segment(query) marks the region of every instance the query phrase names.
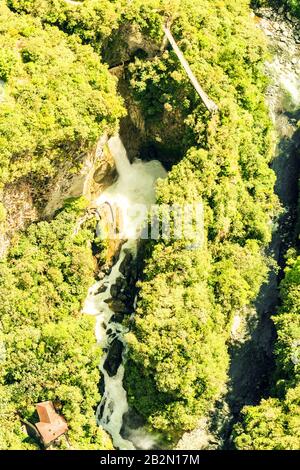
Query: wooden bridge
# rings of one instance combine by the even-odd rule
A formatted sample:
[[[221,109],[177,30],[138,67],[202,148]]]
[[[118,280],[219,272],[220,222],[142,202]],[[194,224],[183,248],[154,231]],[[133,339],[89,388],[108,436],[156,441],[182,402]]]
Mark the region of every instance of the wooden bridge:
[[[207,109],[213,114],[218,111],[218,106],[208,96],[202,88],[199,83],[197,79],[191,69],[183,54],[177,45],[175,40],[172,35],[168,27],[164,26],[163,25],[163,29],[166,36],[178,58],[181,64],[185,70],[191,82]]]

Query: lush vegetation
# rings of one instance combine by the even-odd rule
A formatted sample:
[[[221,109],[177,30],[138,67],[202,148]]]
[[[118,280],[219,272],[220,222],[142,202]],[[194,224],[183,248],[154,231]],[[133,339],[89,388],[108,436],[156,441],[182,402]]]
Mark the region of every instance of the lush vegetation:
[[[276,362],[277,366],[274,378],[274,386],[270,398],[262,400],[258,406],[245,407],[242,412],[241,422],[235,426],[235,444],[238,449],[259,450],[299,450],[300,446],[300,318],[300,257],[296,250],[291,250],[287,255],[285,277],[281,284],[280,292],[282,304],[277,313],[273,318],[278,336],[275,348]],[[286,11],[300,17],[300,0],[285,0],[276,3],[285,7]]]
[[[1,1],[0,12],[0,78],[4,85],[4,95],[0,109],[0,139],[1,153],[0,188],[4,184],[29,175],[33,178],[44,179],[54,175],[60,163],[69,159],[71,171],[79,167],[83,155],[92,148],[99,136],[106,131],[111,132],[116,128],[118,117],[123,113],[121,103],[115,92],[116,84],[106,67],[100,63],[99,58],[89,46],[83,46],[76,37],[68,36],[54,27],[47,26],[43,28],[40,21],[27,15],[21,16],[11,13]]]
[[[118,27],[120,17],[127,2],[123,0],[116,1],[104,0],[87,0],[79,2],[75,4],[66,0],[25,0],[7,0],[7,4],[13,11],[29,13],[34,16],[41,19],[45,23],[55,25],[62,29],[69,34],[76,34],[80,36],[84,42],[92,43],[97,48],[108,38],[114,28]]]
[[[77,230],[78,218],[84,214],[86,201],[79,199],[67,203],[62,211],[50,222],[42,222],[30,226],[26,233],[16,236],[6,257],[0,261],[0,272],[1,288],[0,292],[1,340],[5,347],[1,349],[0,416],[0,449],[23,448],[30,448],[34,446],[22,432],[19,419],[26,419],[32,422],[36,422],[35,403],[51,399],[68,421],[71,445],[76,448],[104,448],[110,445],[108,440],[96,425],[94,413],[100,398],[98,392],[100,352],[94,339],[94,319],[80,313],[87,290],[93,281],[95,266],[90,243],[94,240],[95,223],[90,220]]]
[[[277,366],[274,378],[274,386],[270,398],[262,400],[258,406],[245,407],[242,412],[241,422],[235,426],[235,444],[238,449],[251,450],[299,450],[300,446],[300,315],[300,257],[296,250],[291,250],[287,255],[285,276],[280,289],[282,304],[277,313],[273,318],[278,336],[275,348],[276,362]],[[284,7],[289,12],[300,18],[300,0],[284,0],[276,3]]]
[[[264,39],[250,16],[249,1],[167,0],[132,1],[86,0],[76,5],[65,0],[7,0],[8,8],[2,5],[0,12],[0,79],[4,82],[5,98],[0,107],[1,185],[24,176],[40,179],[52,176],[65,161],[71,162],[74,172],[80,166],[81,158],[104,132],[113,132],[124,111],[116,90],[116,83],[99,57],[124,39],[124,32],[129,25],[142,32],[144,40],[160,46],[163,39],[161,23],[169,18],[174,36],[200,82],[221,111],[210,117],[180,66],[177,57],[169,48],[149,59],[135,57],[126,69],[125,77],[130,95],[141,112],[146,134],[161,158],[171,155],[173,166],[168,176],[158,187],[158,202],[162,204],[189,204],[202,201],[205,214],[205,228],[194,240],[164,240],[147,244],[137,310],[132,330],[127,336],[129,347],[125,381],[130,403],[147,421],[149,425],[174,441],[183,431],[193,429],[200,418],[210,410],[224,389],[229,361],[227,346],[233,317],[236,312],[242,314],[256,297],[267,275],[269,262],[264,251],[271,239],[272,221],[280,209],[274,191],[275,177],[269,166],[273,148],[273,133],[264,98],[267,84],[263,64],[268,55]],[[52,399],[68,420],[72,445],[77,448],[105,448],[111,445],[95,423],[94,409],[99,400],[97,387],[99,352],[95,344],[92,319],[79,315],[95,267],[90,248],[95,229],[89,224],[74,232],[74,228],[84,209],[81,201],[72,201],[51,221],[32,225],[25,234],[17,234],[6,257],[0,264],[0,302],[1,338],[5,346],[0,383],[0,448],[31,448],[35,445],[21,432],[20,417],[33,421],[35,402]],[[278,362],[276,394],[258,407],[245,409],[243,423],[235,429],[237,448],[299,448],[299,394],[297,360],[300,325],[297,319],[299,259],[292,257],[282,289],[283,306],[275,320],[279,335],[276,351]],[[0,205],[0,221],[5,219],[5,208]],[[297,2],[290,3],[297,14]]]
[[[242,422],[235,427],[235,442],[238,449],[259,450],[299,450],[300,446],[300,315],[300,257],[294,252],[289,252],[285,277],[281,284],[281,291],[282,305],[277,313],[273,318],[276,326],[278,337],[275,350],[277,365],[276,373],[274,378],[275,383],[272,398],[265,399],[257,406],[244,408],[242,415]]]
[[[184,156],[158,188],[158,201],[165,204],[203,202],[205,218],[205,244],[191,251],[188,242],[162,241],[148,248],[148,258],[140,288],[140,293],[133,331],[128,335],[129,351],[126,380],[130,402],[148,421],[154,428],[162,431],[172,439],[185,430],[193,429],[202,415],[212,406],[224,387],[228,363],[227,342],[234,312],[244,310],[256,297],[268,271],[268,261],[264,255],[264,247],[269,243],[271,235],[271,220],[277,209],[277,202],[273,192],[275,177],[269,166],[271,154],[272,133],[264,98],[266,83],[263,73],[263,63],[266,52],[264,41],[256,27],[251,22],[247,2],[193,2],[188,0],[178,3],[173,15],[172,31],[201,83],[220,108],[218,116],[209,117],[181,68],[173,52],[169,51],[150,61],[137,60],[129,66],[128,77],[134,98],[142,108],[149,134],[152,129],[158,141],[163,142],[165,153],[176,142],[177,154]]]
[[[282,3],[286,4],[288,10],[292,12],[291,13],[298,17],[300,17],[300,1],[298,0],[287,0]]]

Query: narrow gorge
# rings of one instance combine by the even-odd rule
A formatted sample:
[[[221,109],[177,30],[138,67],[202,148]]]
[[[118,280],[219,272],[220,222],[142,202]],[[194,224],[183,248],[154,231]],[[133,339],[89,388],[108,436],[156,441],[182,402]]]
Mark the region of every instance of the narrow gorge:
[[[279,302],[278,289],[285,263],[284,254],[295,243],[298,201],[298,188],[299,170],[298,165],[299,137],[297,127],[300,103],[300,45],[295,23],[285,20],[272,9],[257,10],[256,22],[268,38],[272,60],[265,65],[270,81],[266,97],[270,112],[276,131],[276,145],[272,166],[277,178],[275,191],[282,205],[282,212],[274,229],[268,253],[278,264],[270,272],[268,282],[264,284],[255,305],[246,318],[235,317],[232,327],[230,348],[231,354],[231,363],[229,373],[228,393],[205,420],[201,423],[201,427],[183,436],[177,445],[179,449],[204,448],[232,448],[232,426],[239,418],[239,414],[243,406],[258,403],[262,396],[268,393],[270,374],[274,367],[273,350],[275,338],[274,326],[270,317],[275,312]],[[125,327],[117,321],[118,316],[107,305],[111,299],[111,289],[122,274],[121,266],[128,251],[136,256],[137,242],[126,241],[123,246],[117,262],[112,269],[111,273],[92,287],[83,312],[97,315],[97,340],[106,352],[101,363],[101,371],[104,377],[104,394],[97,412],[99,422],[110,434],[116,447],[122,449],[135,449],[134,443],[122,438],[123,417],[128,413],[128,405],[123,384],[124,372],[124,365],[118,363],[126,358],[126,345],[124,335],[130,322]],[[131,169],[122,143],[117,137],[112,139],[109,144],[111,152],[116,161],[119,178],[118,182],[98,199],[97,204],[109,203],[121,207],[124,215],[124,207],[128,207],[128,203],[140,203],[142,191],[149,187],[151,195],[143,195],[148,205],[155,202],[154,184],[157,177],[164,177],[164,171],[158,162],[134,162]],[[140,228],[141,220],[129,218],[125,222],[126,228],[124,238],[129,238]],[[111,346],[118,353],[111,357],[118,362],[113,365],[114,372],[109,373],[105,367]],[[142,428],[135,430],[133,437],[141,446],[146,432]],[[155,439],[149,436],[143,441],[155,449]],[[127,196],[130,187],[135,193],[134,197]],[[130,148],[136,148],[139,143],[130,142]],[[135,186],[137,179],[142,183]],[[141,173],[137,172],[140,165]]]
[[[124,340],[124,335],[128,327],[124,326],[125,318],[121,313],[134,314],[134,302],[127,290],[136,287],[122,284],[124,277],[124,268],[129,278],[133,273],[128,273],[128,263],[130,259],[133,271],[136,260],[139,240],[142,231],[147,223],[147,212],[156,201],[155,192],[155,183],[158,178],[164,178],[166,173],[159,161],[144,162],[136,159],[131,165],[127,157],[125,148],[119,136],[114,136],[108,142],[108,147],[115,161],[119,179],[99,197],[95,204],[99,211],[107,204],[114,218],[104,217],[104,224],[99,223],[100,237],[101,230],[105,231],[105,224],[111,224],[108,228],[108,235],[103,234],[103,237],[114,236],[121,241],[122,246],[117,261],[106,276],[91,288],[83,310],[84,314],[96,315],[96,339],[104,352],[100,368],[104,378],[104,387],[102,400],[97,411],[97,421],[112,437],[114,445],[120,449],[135,449],[133,443],[121,437],[121,431],[123,423],[123,417],[128,410],[126,392],[123,385],[124,369],[123,361],[126,355],[126,344]],[[116,306],[112,297],[116,289],[115,297],[120,304],[125,296],[125,304]],[[111,230],[119,217],[114,231]]]
[[[299,254],[300,54],[300,0],[173,0],[80,0],[4,0],[0,7],[0,450],[67,450],[176,452],[208,450],[300,450],[300,258]]]

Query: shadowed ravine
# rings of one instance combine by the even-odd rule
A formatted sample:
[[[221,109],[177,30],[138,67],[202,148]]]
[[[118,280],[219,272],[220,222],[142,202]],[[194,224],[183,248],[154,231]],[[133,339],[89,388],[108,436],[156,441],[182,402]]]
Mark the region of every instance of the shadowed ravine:
[[[241,409],[246,405],[258,404],[261,398],[269,395],[272,373],[274,366],[273,348],[276,337],[275,329],[271,317],[275,313],[279,303],[279,284],[283,276],[286,251],[295,243],[295,229],[297,218],[299,168],[298,154],[300,141],[297,123],[299,116],[300,96],[299,65],[300,49],[294,38],[292,28],[274,13],[270,18],[260,18],[260,26],[270,39],[270,46],[274,53],[273,62],[267,65],[267,71],[270,76],[272,83],[268,91],[267,99],[277,135],[277,144],[275,152],[275,157],[271,165],[276,175],[276,182],[275,191],[279,198],[283,211],[273,230],[272,240],[267,253],[276,261],[278,268],[271,269],[267,283],[263,285],[253,310],[250,314],[245,335],[232,342],[230,349],[231,358],[229,390],[226,400],[230,411],[230,417],[222,430],[221,446],[226,449],[232,449],[232,426],[238,420]]]
[[[230,356],[229,380],[227,390],[208,417],[199,424],[199,428],[190,433],[186,433],[178,444],[178,449],[233,449],[232,434],[233,426],[239,419],[241,409],[246,405],[257,405],[262,398],[269,395],[272,374],[274,367],[273,345],[276,338],[275,327],[270,317],[275,313],[279,303],[279,284],[282,278],[285,265],[285,252],[295,241],[295,232],[298,198],[299,162],[299,150],[300,138],[296,123],[299,119],[300,93],[300,48],[290,24],[283,20],[281,16],[271,10],[267,10],[267,18],[263,15],[256,18],[259,25],[268,37],[273,58],[272,62],[265,66],[271,82],[266,96],[277,137],[277,143],[271,166],[277,176],[275,191],[280,201],[283,211],[279,219],[274,225],[271,243],[266,254],[274,259],[277,264],[270,272],[268,282],[263,285],[255,305],[247,311],[246,320],[236,314],[233,324],[229,348]]]

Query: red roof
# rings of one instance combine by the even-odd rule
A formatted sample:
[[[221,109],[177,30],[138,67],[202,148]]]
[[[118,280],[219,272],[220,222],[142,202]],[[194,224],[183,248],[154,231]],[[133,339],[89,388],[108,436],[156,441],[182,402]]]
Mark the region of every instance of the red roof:
[[[40,420],[36,425],[37,428],[40,433],[44,443],[48,444],[63,434],[68,430],[67,424],[64,418],[57,413],[52,402],[47,400],[46,402],[38,403],[36,407]]]

